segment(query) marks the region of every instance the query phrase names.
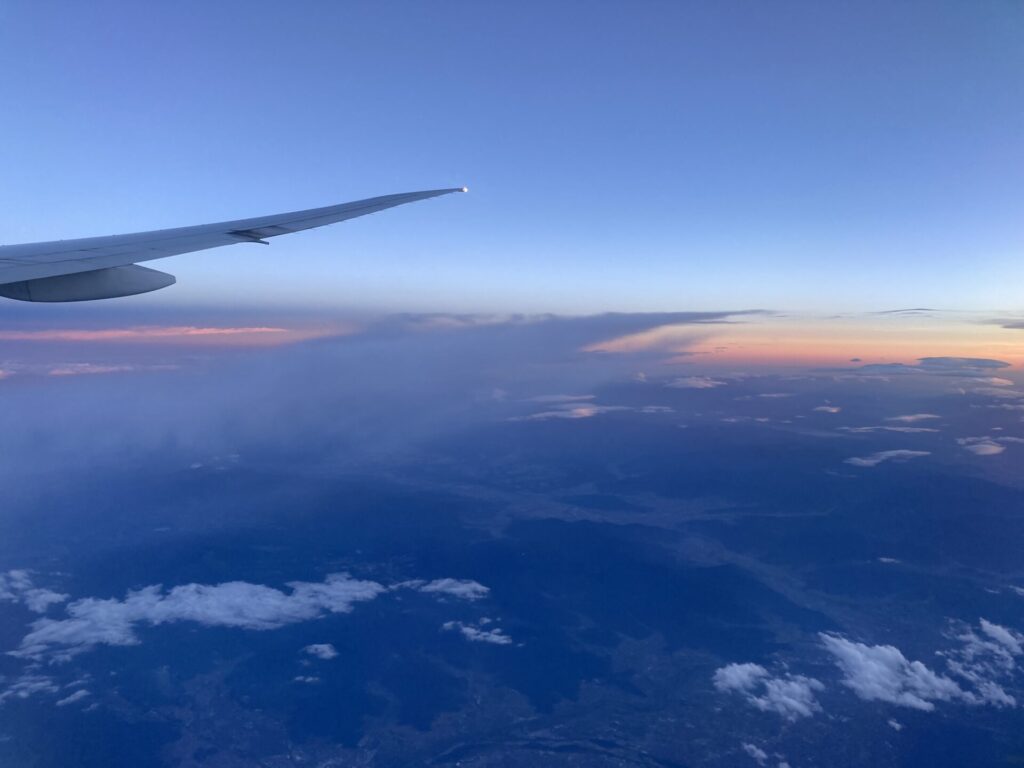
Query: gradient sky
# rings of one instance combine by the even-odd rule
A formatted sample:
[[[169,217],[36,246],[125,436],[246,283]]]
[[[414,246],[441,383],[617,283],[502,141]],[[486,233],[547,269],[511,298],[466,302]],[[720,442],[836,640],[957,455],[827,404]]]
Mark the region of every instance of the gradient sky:
[[[391,310],[599,312],[752,308],[861,311],[917,306],[990,311],[1020,309],[1024,280],[1024,6],[1017,2],[605,2],[515,3],[9,2],[0,6],[0,242],[13,243],[192,224],[334,203],[378,194],[466,184],[472,194],[434,200],[275,242],[270,248],[240,246],[175,258],[156,265],[179,276],[176,288],[124,301],[145,305],[333,306]]]

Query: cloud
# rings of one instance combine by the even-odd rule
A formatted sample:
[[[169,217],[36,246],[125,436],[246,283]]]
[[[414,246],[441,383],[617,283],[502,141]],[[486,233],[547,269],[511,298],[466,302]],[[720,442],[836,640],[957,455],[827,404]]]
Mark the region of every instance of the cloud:
[[[985,703],[999,707],[1016,707],[1016,699],[1005,691],[1000,683],[1000,679],[1013,675],[1017,666],[1017,658],[1024,653],[1024,635],[981,617],[977,631],[972,627],[961,624],[954,629],[953,638],[960,642],[960,647],[941,652],[951,672],[971,685],[975,689],[970,703]]]
[[[987,385],[995,387],[1011,387],[1015,385],[1015,382],[1009,379],[998,377],[988,377],[986,378],[979,379],[979,383],[987,384]]]
[[[47,373],[51,376],[99,375],[115,373],[130,372],[138,370],[138,366],[125,364],[109,365],[90,363],[67,363],[51,368]]]
[[[790,720],[808,717],[821,710],[814,692],[824,690],[824,685],[818,680],[800,675],[785,674],[774,678],[763,666],[753,663],[734,663],[717,669],[712,678],[717,691],[741,694],[748,703],[763,711],[774,712]]]
[[[79,689],[65,698],[58,700],[55,704],[56,706],[61,707],[66,706],[79,701],[91,695],[87,689]]]
[[[270,630],[331,614],[350,613],[358,602],[370,601],[396,588],[411,588],[422,592],[448,595],[467,600],[476,600],[488,595],[489,589],[474,581],[451,579],[404,582],[390,589],[376,582],[355,579],[346,573],[329,574],[323,582],[288,582],[286,591],[267,586],[238,581],[213,585],[191,584],[178,586],[166,591],[159,584],[128,592],[124,600],[89,598],[77,600],[66,606],[67,617],[62,619],[41,618],[35,621],[13,656],[34,660],[50,659],[62,661],[100,645],[127,646],[139,644],[138,627],[191,621],[209,627],[229,627],[260,631]]]
[[[911,459],[930,455],[930,451],[923,451],[903,449],[880,451],[865,457],[852,457],[845,460],[845,463],[861,467],[872,467],[889,460],[900,462],[906,461]]]
[[[675,379],[666,383],[665,386],[672,388],[685,389],[708,389],[722,386],[726,386],[728,382],[704,376],[689,376]]]
[[[707,329],[700,326],[731,323],[728,317],[762,313],[753,311],[730,313],[667,313],[660,315],[652,314],[647,316],[653,320],[660,317],[661,322],[651,322],[630,332],[623,333],[585,346],[582,351],[621,354],[633,354],[647,352],[671,353],[680,356],[685,356],[695,342],[707,335]],[[612,314],[607,318],[625,317]]]
[[[950,357],[925,357],[918,360],[919,367],[926,370],[936,372],[961,374],[966,372],[985,373],[1011,367],[1010,363],[995,359],[959,357]]]
[[[944,376],[973,379],[988,378],[995,371],[1010,367],[1010,363],[994,359],[959,357],[925,357],[918,359],[916,363],[911,365],[896,363],[866,364],[850,369],[845,369],[845,373],[872,375],[921,375]]]
[[[954,680],[936,673],[918,661],[909,661],[897,648],[887,645],[870,646],[850,641],[836,634],[821,633],[819,637],[827,651],[831,653],[844,676],[843,683],[854,691],[861,699],[869,701],[877,700],[925,711],[934,710],[934,701],[948,701],[965,698],[966,694]]]
[[[29,571],[23,570],[11,570],[6,573],[0,573],[0,601],[22,603],[30,610],[37,613],[44,613],[53,605],[66,601],[70,596],[47,589],[36,587],[33,582]]]
[[[330,660],[336,658],[339,654],[332,644],[325,643],[319,644],[311,644],[303,648],[303,652],[322,660]]]
[[[986,456],[997,455],[1005,451],[1005,446],[996,441],[995,439],[987,437],[969,437],[957,439],[957,443],[962,446],[966,450],[980,456]]]
[[[57,693],[59,689],[52,678],[34,673],[27,673],[18,678],[6,689],[0,692],[0,705],[10,698],[25,699],[38,694]]]
[[[908,423],[914,423],[922,421],[942,418],[938,415],[929,413],[917,413],[915,414],[903,415],[885,418],[885,421]]]
[[[983,633],[1000,645],[1012,656],[1018,656],[1024,653],[1024,635],[981,618],[980,621],[980,626]]]
[[[841,407],[837,406],[824,405],[813,408],[813,411],[818,412],[831,414],[835,414],[841,412]]]
[[[870,433],[882,431],[901,433],[938,433],[940,430],[934,428],[922,427],[898,426],[873,426],[853,427],[843,426],[836,429],[853,433]]]
[[[593,404],[565,404],[554,410],[541,412],[522,417],[512,417],[511,421],[540,421],[556,419],[584,419],[611,412],[628,411],[633,409],[626,406],[608,406]]]
[[[601,405],[591,402],[593,395],[583,396],[551,395],[530,399],[535,402],[542,402],[550,404],[552,409],[524,416],[509,417],[509,421],[520,421],[573,420],[586,419],[607,413],[631,411],[646,414],[654,414],[675,412],[670,406],[650,405],[637,407],[616,405]]]
[[[315,684],[320,682],[320,678],[316,676],[295,676],[293,679],[294,682],[299,682],[307,684]]]
[[[765,765],[769,755],[762,749],[751,743],[743,743],[742,747],[746,753],[760,765]]]
[[[547,403],[575,403],[581,401],[586,401],[595,399],[595,395],[590,394],[584,395],[550,394],[546,395],[541,395],[529,398],[530,402]]]
[[[489,593],[489,588],[475,581],[471,580],[448,578],[444,578],[426,582],[411,582],[418,585],[412,588],[424,593],[449,595],[460,599],[471,600],[477,600],[485,598]]]
[[[980,395],[998,399],[1015,399],[1024,398],[1024,391],[1016,389],[1003,388],[990,386],[984,386],[980,387],[976,387],[970,390],[972,394]]]
[[[945,661],[950,677],[926,667],[922,662],[908,660],[895,646],[885,645],[870,646],[850,641],[836,634],[824,633],[819,635],[824,646],[832,655],[844,675],[844,683],[864,700],[879,700],[924,711],[933,711],[936,702],[958,701],[970,705],[988,705],[998,707],[1015,707],[1017,702],[1002,686],[1001,681],[1015,674],[1018,657],[1024,654],[1024,634],[981,618],[977,629],[960,623],[951,636],[960,645],[937,653]]]
[[[459,631],[464,638],[472,642],[481,642],[500,645],[508,645],[513,642],[512,638],[506,634],[500,628],[488,629],[483,629],[478,626],[469,625],[459,621],[449,621],[442,624],[442,629],[446,631]]]
[[[286,336],[291,333],[287,328],[258,326],[248,327],[145,326],[121,328],[89,329],[0,330],[0,341],[60,342],[86,343],[93,342],[175,342],[201,340],[219,340],[231,343],[247,343],[241,338],[282,334]]]

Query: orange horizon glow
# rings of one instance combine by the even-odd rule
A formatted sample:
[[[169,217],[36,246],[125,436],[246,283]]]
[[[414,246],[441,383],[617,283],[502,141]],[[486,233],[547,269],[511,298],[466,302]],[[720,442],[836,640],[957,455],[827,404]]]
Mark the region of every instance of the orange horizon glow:
[[[665,364],[706,364],[797,366],[836,366],[877,363],[913,363],[925,357],[958,357],[995,359],[1009,363],[1014,369],[1024,367],[1024,331],[978,322],[946,318],[833,318],[829,319],[768,317],[763,319],[717,325],[668,325],[605,340],[585,347],[584,351],[612,354],[665,353]]]

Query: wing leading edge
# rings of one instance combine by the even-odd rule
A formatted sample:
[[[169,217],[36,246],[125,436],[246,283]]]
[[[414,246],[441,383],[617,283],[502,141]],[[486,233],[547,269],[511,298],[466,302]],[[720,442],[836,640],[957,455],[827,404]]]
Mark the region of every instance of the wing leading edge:
[[[136,263],[238,243],[266,243],[268,238],[336,223],[408,203],[457,192],[465,192],[467,188],[448,188],[383,196],[332,206],[232,221],[139,233],[19,245],[0,246],[0,296],[29,301],[76,301],[115,297],[155,290],[174,283],[172,276],[146,268],[127,269]]]

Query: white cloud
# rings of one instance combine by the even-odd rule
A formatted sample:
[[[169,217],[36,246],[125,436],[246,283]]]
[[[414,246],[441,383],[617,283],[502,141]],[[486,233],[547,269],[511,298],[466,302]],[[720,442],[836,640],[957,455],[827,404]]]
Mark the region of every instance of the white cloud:
[[[919,457],[930,455],[930,451],[922,451],[902,449],[877,452],[865,457],[852,457],[845,460],[845,463],[861,467],[873,467],[883,462],[891,460],[900,462]]]
[[[935,428],[900,426],[877,426],[845,427],[837,427],[838,430],[854,433],[870,433],[882,431],[911,434],[920,433],[935,433],[941,431]]]
[[[743,743],[742,747],[746,753],[760,765],[765,765],[769,755],[762,749],[751,743]]]
[[[489,592],[489,588],[475,581],[471,580],[447,578],[420,583],[413,588],[425,593],[444,594],[467,600],[477,600],[486,597]]]
[[[141,626],[155,626],[177,622],[193,622],[206,626],[230,627],[254,630],[271,630],[293,623],[315,619],[331,613],[349,613],[356,603],[375,599],[390,588],[376,582],[354,579],[346,573],[329,574],[323,582],[288,582],[286,591],[267,586],[238,581],[213,585],[191,584],[178,586],[166,591],[158,584],[127,593],[123,600],[90,598],[77,600],[65,606],[67,617],[62,619],[41,618],[32,623],[30,631],[11,655],[36,660],[46,658],[61,661],[100,645],[125,646],[139,644],[137,629]],[[429,582],[420,580],[401,583],[390,589],[409,588],[423,592],[474,600],[487,596],[488,588],[472,580],[439,579]]]
[[[320,682],[320,678],[316,676],[295,676],[292,681],[308,684],[314,684]]]
[[[468,640],[474,642],[482,642],[501,645],[507,645],[513,642],[511,637],[504,633],[502,629],[498,628],[486,630],[476,626],[468,625],[462,622],[456,621],[449,621],[442,624],[442,629],[446,631],[458,631]]]
[[[21,676],[6,689],[0,692],[0,704],[11,698],[25,699],[38,694],[57,693],[59,689],[51,677],[29,673]]]
[[[646,414],[665,413],[674,413],[675,409],[669,406],[653,405],[646,406],[643,406],[638,409],[640,413]]]
[[[56,706],[63,707],[81,700],[89,696],[90,692],[85,689],[79,689],[65,698],[61,699],[56,702]]]
[[[69,596],[47,589],[36,587],[33,582],[30,571],[19,569],[0,574],[0,601],[4,601],[22,603],[30,610],[37,613],[45,613],[51,605],[58,604],[67,600]]]
[[[974,706],[1017,707],[1016,699],[1004,690],[1002,683],[1016,675],[1018,657],[1024,654],[1024,634],[981,618],[978,630],[959,622],[955,632],[949,636],[958,642],[958,646],[938,653],[938,657],[944,659],[949,675],[943,674],[928,667],[921,662],[908,660],[895,646],[885,645],[870,646],[850,641],[838,635],[825,633],[819,635],[824,646],[832,655],[844,676],[843,682],[864,700],[875,700],[925,711],[934,710],[936,702],[959,702]],[[898,731],[903,727],[895,721],[890,721],[890,726]]]
[[[551,404],[551,409],[524,416],[512,417],[508,421],[578,420],[591,418],[608,413],[633,411],[645,414],[667,413],[675,411],[671,407],[656,405],[643,406],[635,408],[630,406],[612,405],[600,405],[589,401],[593,396],[578,397],[553,395],[544,397],[543,401]],[[536,401],[541,398],[532,398]]]
[[[903,730],[904,726],[898,721],[891,718],[887,720],[887,724],[894,730],[898,732]]]
[[[565,404],[554,410],[540,412],[524,417],[517,417],[510,420],[515,421],[540,421],[556,419],[584,419],[607,413],[632,410],[626,406],[615,406],[599,405],[591,403],[579,403],[577,404]]]
[[[832,655],[844,675],[843,682],[864,700],[878,700],[926,711],[934,710],[934,701],[947,701],[966,698],[966,694],[956,682],[931,670],[919,661],[909,661],[895,646],[883,645],[870,646],[850,641],[838,635],[821,633],[820,637],[823,644]]]
[[[322,660],[330,660],[336,658],[339,654],[332,644],[326,643],[319,643],[317,644],[311,644],[305,647],[303,651],[308,654]]]
[[[763,711],[774,712],[790,720],[811,716],[821,710],[814,693],[825,689],[819,680],[799,675],[786,674],[775,678],[763,666],[753,663],[732,663],[716,670],[712,679],[718,691],[742,694],[749,704]]]
[[[913,423],[921,421],[942,418],[938,415],[929,413],[915,413],[917,414],[901,415],[887,418],[884,420],[889,421],[907,423]]]
[[[813,411],[818,412],[831,414],[835,414],[841,412],[841,407],[837,406],[824,405],[813,408]]]
[[[586,401],[595,399],[595,395],[591,394],[581,395],[551,394],[547,395],[542,395],[529,398],[530,402],[549,403],[572,403],[580,401]]]
[[[664,385],[671,388],[690,389],[708,389],[727,385],[728,382],[704,376],[690,376],[675,379]]]
[[[1016,707],[1016,699],[1003,689],[1000,680],[1012,676],[1017,668],[1017,657],[1024,653],[1024,635],[982,618],[979,622],[980,635],[971,627],[962,624],[954,636],[962,646],[941,653],[945,658],[950,671],[973,686],[972,703],[985,703],[1000,707]]]
[[[980,456],[998,455],[1006,450],[1005,446],[996,441],[996,438],[992,438],[986,436],[976,437],[958,438],[956,442],[966,450]]]

